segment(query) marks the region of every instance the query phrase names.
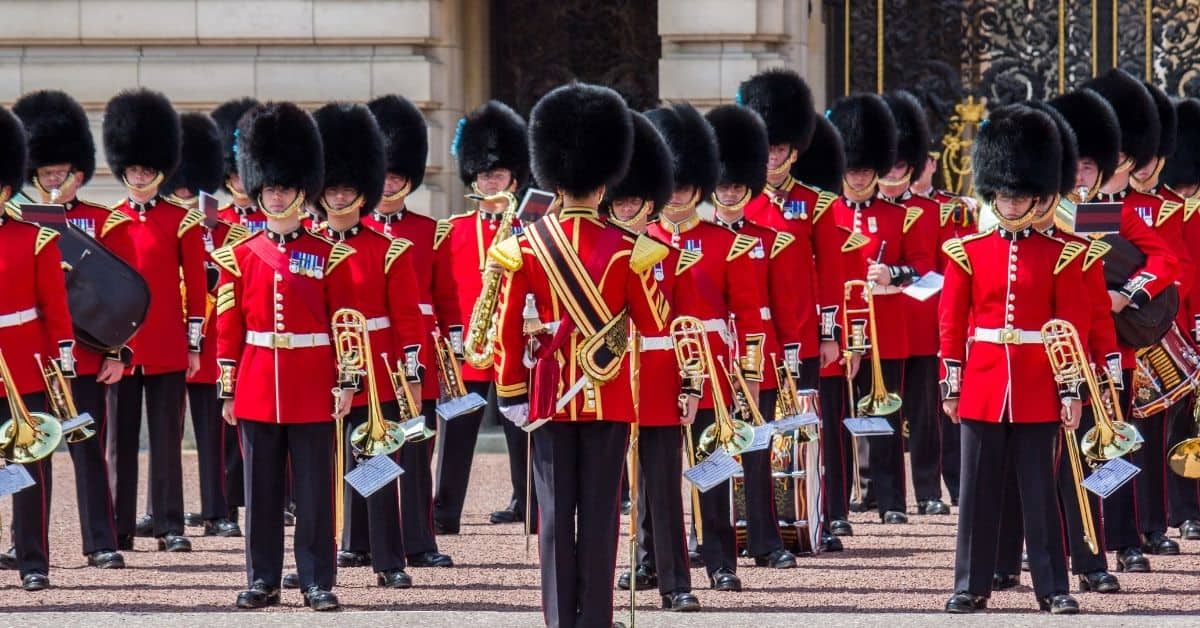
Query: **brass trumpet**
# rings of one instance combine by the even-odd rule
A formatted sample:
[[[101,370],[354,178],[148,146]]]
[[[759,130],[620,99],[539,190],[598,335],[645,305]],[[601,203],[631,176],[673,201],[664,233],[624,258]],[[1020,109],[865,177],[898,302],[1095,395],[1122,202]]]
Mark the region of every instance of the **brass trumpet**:
[[[717,376],[717,366],[714,362],[703,321],[694,317],[682,316],[675,319],[671,324],[670,330],[681,375],[684,379],[699,382],[708,381],[713,395],[714,424],[707,427],[701,435],[693,457],[697,460],[702,460],[716,451],[718,447],[725,449],[730,455],[738,455],[754,441],[754,428],[743,421],[734,419],[731,415]]]
[[[421,413],[420,400],[416,398],[409,383],[400,370],[393,369],[387,353],[382,353],[381,358],[387,369],[389,378],[394,390],[399,408],[398,413],[405,443],[414,443],[426,441],[435,436],[436,432],[428,427]],[[415,421],[419,417],[421,421]]]
[[[449,339],[441,336],[435,329],[432,336],[438,365],[438,378],[441,395],[446,399],[437,404],[437,413],[447,420],[475,411],[487,404],[479,394],[468,392],[462,379],[460,364]]]
[[[802,397],[796,385],[795,375],[786,361],[780,362],[773,352],[771,358],[778,382],[775,419],[797,416],[810,412],[817,413],[816,404],[811,400],[812,395]],[[800,442],[808,442],[813,439],[813,434],[807,429],[800,429],[796,431]]]
[[[57,417],[61,423],[83,417],[77,410],[71,388],[57,362],[51,358],[43,365],[40,354],[35,354],[35,358],[41,372],[46,392],[47,402],[51,413]],[[85,421],[70,431],[64,432],[64,436],[68,443],[72,444],[82,442],[95,435],[95,431],[89,427],[95,421],[88,415]]]
[[[11,418],[0,425],[0,456],[3,460],[21,464],[28,464],[36,462],[52,454],[62,440],[62,432],[61,423],[52,415],[40,412],[32,412],[26,407],[16,386],[2,351],[0,351],[0,374],[7,397]]]
[[[384,418],[378,390],[366,317],[359,311],[343,307],[334,313],[332,325],[335,337],[335,349],[342,374],[353,374],[363,381],[368,397],[368,416],[367,421],[351,430],[349,441],[354,450],[364,456],[384,455],[393,453],[404,444],[405,437],[401,424]],[[400,403],[402,415],[411,410],[410,399]]]
[[[765,425],[765,420],[760,411],[757,399],[750,394],[750,390],[742,368],[736,359],[734,360],[730,369],[726,370],[734,397],[734,417],[739,420],[754,427]],[[724,367],[724,363],[721,359],[721,366]]]
[[[900,410],[902,403],[900,396],[887,390],[883,378],[878,348],[878,339],[875,310],[872,291],[873,285],[865,280],[849,280],[844,283],[843,316],[843,328],[855,342],[855,352],[869,351],[871,356],[872,382],[871,392],[858,400],[856,406],[859,413],[866,416],[883,417],[893,414]],[[855,288],[862,290],[862,296],[866,305],[862,308],[850,308]],[[865,329],[863,320],[851,320],[850,316],[866,314]]]
[[[494,359],[494,349],[496,329],[496,311],[499,297],[500,281],[504,273],[496,269],[488,262],[486,254],[485,259],[481,260],[483,286],[480,294],[473,306],[464,342],[464,357],[468,364],[478,369],[486,369],[492,366]],[[478,201],[488,201],[505,198],[507,205],[489,248],[494,247],[511,235],[512,225],[515,220],[518,203],[512,192],[505,191],[492,195],[469,194],[468,198]]]

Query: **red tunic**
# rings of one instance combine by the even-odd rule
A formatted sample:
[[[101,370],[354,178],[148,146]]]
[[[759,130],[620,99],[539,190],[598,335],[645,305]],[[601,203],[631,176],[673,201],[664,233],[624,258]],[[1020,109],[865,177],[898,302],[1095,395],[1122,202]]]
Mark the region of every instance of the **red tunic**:
[[[104,247],[124,260],[132,259],[134,246],[130,238],[129,225],[132,221],[126,214],[112,210],[107,207],[77,199],[66,205],[66,215],[69,222],[98,240]],[[96,375],[104,358],[99,352],[81,344],[75,346],[76,368],[77,375]]]
[[[1181,329],[1190,332],[1188,335],[1200,346],[1200,273],[1193,272],[1193,284],[1183,304],[1181,304],[1179,322]],[[1184,218],[1184,241],[1190,248],[1200,247],[1200,218],[1196,218],[1200,205],[1200,199],[1187,199],[1185,203]]]
[[[939,338],[937,319],[939,296],[935,295],[924,301],[906,297],[907,323],[909,356],[935,356],[938,350]],[[914,208],[920,209],[920,215],[910,230],[919,232],[918,244],[926,249],[922,255],[934,260],[933,264],[936,270],[938,254],[938,248],[941,244],[941,204],[934,200],[920,195],[909,194],[906,198],[897,202],[907,210]]]
[[[44,391],[44,385],[39,364],[33,357],[40,353],[43,362],[60,356],[60,346],[69,346],[74,336],[71,317],[68,309],[64,276],[61,267],[61,255],[57,244],[58,232],[6,216],[0,207],[0,286],[0,347],[13,379],[13,384],[21,395]],[[6,396],[4,388],[0,386],[0,396]]]
[[[641,376],[639,389],[638,410],[639,423],[644,426],[655,427],[668,427],[682,425],[678,401],[681,390],[681,380],[673,342],[668,329],[664,329],[662,334],[642,336],[639,358]],[[699,253],[684,253],[670,246],[666,257],[653,265],[651,272],[660,292],[672,306],[672,313],[679,314],[675,304],[688,299],[682,295],[692,289],[687,268],[698,259]]]
[[[200,369],[187,379],[187,383],[216,384],[219,380],[219,369],[217,363],[216,334],[216,319],[214,311],[219,266],[209,258],[205,263],[209,290],[203,330],[203,334],[207,342],[203,343],[200,355]],[[211,229],[201,224],[201,233],[206,253],[210,254],[218,248],[229,246],[250,235],[249,230],[245,226],[219,221]]]
[[[846,274],[851,269],[859,269],[865,262],[864,251],[869,241],[863,234],[855,234],[848,229],[837,226],[837,237],[841,239],[837,248],[842,259],[838,267]],[[842,309],[845,300],[844,289],[844,281],[862,278],[843,276],[830,279],[830,283],[840,283],[843,287],[835,311],[829,311],[825,316],[826,320],[821,323],[824,328],[842,330]],[[845,377],[845,367],[839,360],[821,368],[820,377]],[[857,310],[865,307],[861,297],[861,291],[857,291],[851,295],[850,307]],[[839,349],[844,351],[848,338],[839,330]],[[861,318],[855,315],[855,319]]]
[[[255,204],[247,208],[241,208],[231,202],[218,209],[218,219],[224,222],[243,226],[251,233],[255,233],[266,228],[267,222],[267,217]]]
[[[1157,220],[1164,199],[1130,190],[1124,195],[1119,235],[1132,243],[1146,256],[1145,265],[1135,273],[1119,291],[1129,297],[1134,305],[1144,304],[1175,282],[1179,275],[1179,263],[1178,258],[1165,239],[1152,226]],[[1122,361],[1126,368],[1131,368],[1134,363],[1136,350],[1121,343]]]

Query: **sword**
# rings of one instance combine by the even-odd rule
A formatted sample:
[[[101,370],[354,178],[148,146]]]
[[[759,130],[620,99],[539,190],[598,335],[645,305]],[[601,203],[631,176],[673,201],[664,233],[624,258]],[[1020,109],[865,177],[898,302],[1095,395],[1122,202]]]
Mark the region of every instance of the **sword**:
[[[561,412],[570,402],[586,385],[589,381],[587,375],[582,375],[565,393],[562,397],[558,399],[555,406],[556,412]]]

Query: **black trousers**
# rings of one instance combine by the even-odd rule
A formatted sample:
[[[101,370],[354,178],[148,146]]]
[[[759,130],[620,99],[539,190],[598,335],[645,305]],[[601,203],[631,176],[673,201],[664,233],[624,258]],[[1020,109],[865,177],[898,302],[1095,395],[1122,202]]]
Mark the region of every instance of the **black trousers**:
[[[868,436],[869,448],[868,454],[872,494],[876,501],[880,516],[889,511],[905,512],[906,506],[906,482],[901,410],[885,417],[894,430],[893,436]],[[886,389],[892,393],[903,394],[904,359],[881,360],[881,369]],[[864,357],[856,381],[859,398],[872,392],[871,361]],[[849,403],[857,403],[856,399]]]
[[[95,423],[90,427],[96,432],[93,437],[78,443],[69,443],[68,448],[73,464],[82,539],[82,547],[84,555],[99,551],[111,551],[117,548],[112,496],[110,489],[105,447],[108,435],[107,407],[105,397],[107,385],[98,383],[94,375],[81,375],[72,380],[71,386],[77,410],[91,415]]]
[[[153,535],[184,534],[181,447],[185,385],[184,371],[153,375],[145,375],[138,369],[126,376],[108,392],[116,395],[115,426],[109,432],[108,450],[110,469],[115,469],[113,476],[117,535],[132,536],[135,531],[139,444],[144,394],[149,433],[150,462],[149,481],[149,500],[154,517]]]
[[[771,451],[769,446],[767,449],[741,454],[741,462],[744,471],[743,488],[747,512],[743,513],[747,522],[747,550],[751,556],[765,556],[784,547],[779,530],[770,458]],[[759,399],[760,412],[766,421],[774,420],[778,390],[760,390]]]
[[[913,486],[918,503],[942,498],[941,481],[942,477],[941,462],[942,447],[941,418],[938,387],[938,362],[936,356],[911,356],[904,361],[904,382],[902,415],[907,422],[909,432],[908,441]]]
[[[19,572],[22,577],[31,573],[49,574],[49,562],[48,530],[52,489],[52,468],[50,455],[36,462],[23,465],[36,484],[13,494],[12,535]],[[20,396],[29,412],[45,412],[46,401],[43,393],[33,393]],[[0,404],[0,422],[13,418],[6,400]]]
[[[619,487],[624,471],[624,459],[630,427],[625,423],[598,421],[583,423],[550,422],[535,431],[533,452],[534,480],[541,507],[539,537],[543,613],[549,628],[609,628],[612,624],[614,577],[620,514]]]
[[[1166,458],[1169,424],[1178,420],[1178,416],[1188,409],[1186,402],[1179,402],[1164,411],[1144,420],[1135,421],[1144,441],[1143,446],[1130,454],[1130,461],[1142,469],[1133,479],[1139,530],[1144,535],[1155,533],[1165,533],[1167,528],[1167,476],[1169,472]]]
[[[1059,503],[1063,516],[1071,563],[1071,573],[1080,575],[1108,569],[1104,546],[1103,521],[1101,515],[1102,500],[1092,492],[1084,491],[1089,501],[1093,525],[1098,538],[1094,539],[1099,549],[1099,554],[1093,554],[1084,541],[1083,519],[1076,492],[1076,482],[1071,470],[1067,447],[1064,442],[1057,453],[1057,486]],[[1003,493],[997,549],[996,572],[1017,575],[1020,571],[1020,556],[1024,534],[1018,485],[1014,473],[1006,477],[1007,483]],[[1075,431],[1076,441],[1095,425],[1093,409],[1089,406],[1084,408],[1079,427]],[[1090,473],[1087,459],[1080,453],[1080,463],[1085,479]]]
[[[843,419],[849,416],[847,402],[848,389],[845,377],[820,377],[819,390],[822,423],[821,442],[823,465],[823,501],[826,521],[847,520],[848,516],[854,462],[852,437],[843,424]]]
[[[292,458],[293,498],[297,505],[294,538],[294,553],[302,590],[314,585],[329,591],[335,583],[336,567],[334,544],[334,448],[337,442],[333,423],[279,424],[254,421],[238,421],[244,457],[246,510],[245,530],[248,584],[260,580],[273,587],[280,586],[284,555],[284,532],[283,517],[285,498],[282,490],[288,457]]]
[[[230,515],[234,515],[234,508],[245,506],[243,463],[239,437],[237,427],[223,423],[225,451],[224,460],[224,480],[226,501],[230,509]]]
[[[221,416],[222,404],[215,384],[189,383],[187,387],[187,396],[190,407],[197,453],[201,508],[200,512],[203,519],[209,521],[224,518],[230,514],[225,492],[226,424]]]
[[[698,532],[698,550],[704,561],[706,570],[709,576],[719,569],[725,569],[736,572],[736,541],[735,532],[731,519],[731,505],[730,501],[731,481],[726,481],[700,494],[700,526]],[[697,414],[691,430],[693,445],[699,455],[698,445],[704,430],[716,422],[713,409],[700,409]]]
[[[1034,589],[1038,598],[1067,593],[1069,588],[1062,537],[1062,525],[1058,508],[1054,457],[1060,423],[988,423],[971,420],[962,420],[962,477],[955,565],[955,590],[986,597],[990,596],[992,576],[995,570],[1000,510],[1010,474],[1015,476],[1021,510]]]
[[[441,449],[436,471],[437,477],[433,518],[453,531],[459,526],[472,466],[474,453],[480,427],[486,412],[494,416],[496,412],[495,397],[491,392],[493,385],[489,382],[476,382],[466,381],[465,385],[468,392],[474,392],[490,400],[486,407],[475,412],[462,415],[449,421],[440,420],[438,429],[441,440]]]
[[[347,484],[344,489],[344,514],[342,547],[353,551],[370,552],[373,571],[380,572],[406,568],[405,540],[402,529],[398,481],[381,488],[365,499]],[[346,418],[342,444],[345,449],[345,473],[349,472],[358,466],[358,460],[349,439],[354,428],[365,423],[368,417],[367,405],[353,408]],[[398,413],[397,401],[382,403],[383,418],[396,421]],[[400,454],[396,451],[392,459],[398,462]],[[303,458],[295,459],[298,466],[303,464]]]
[[[1137,477],[1135,476],[1104,500],[1103,510],[1105,545],[1110,549],[1118,551],[1130,548],[1141,548],[1142,542],[1139,527],[1139,519],[1136,502]],[[1131,413],[1133,369],[1125,369],[1123,373],[1123,380],[1127,385],[1119,393],[1119,400],[1124,418],[1131,418]],[[1146,438],[1145,421],[1135,421],[1135,425],[1141,434]],[[1131,457],[1130,462],[1138,464],[1137,460]],[[1144,468],[1138,475],[1145,473]]]
[[[640,427],[638,437],[638,483],[639,489],[637,509],[638,538],[637,564],[651,567],[657,574],[660,594],[691,591],[690,568],[680,489],[683,439],[681,426],[669,427]]]
[[[1194,479],[1185,478],[1168,469],[1166,474],[1168,495],[1168,524],[1172,527],[1176,527],[1186,520],[1200,520],[1200,484]],[[1180,442],[1196,436],[1196,423],[1192,420],[1194,408],[1195,398],[1191,397],[1180,405],[1187,406],[1175,415],[1169,427],[1168,450]]]
[[[507,448],[512,495],[508,505],[512,510],[523,513],[526,509],[527,482],[526,482],[528,458],[527,450],[529,446],[528,433],[507,420],[501,420]],[[528,491],[532,504],[531,521],[537,521],[537,503],[536,494],[532,491]]]
[[[432,526],[432,455],[436,440],[435,436],[426,441],[406,444],[399,452],[399,462],[405,473],[401,476],[400,507],[405,551],[410,555],[437,551],[438,547]],[[427,427],[437,430],[436,400],[422,401],[421,408]]]

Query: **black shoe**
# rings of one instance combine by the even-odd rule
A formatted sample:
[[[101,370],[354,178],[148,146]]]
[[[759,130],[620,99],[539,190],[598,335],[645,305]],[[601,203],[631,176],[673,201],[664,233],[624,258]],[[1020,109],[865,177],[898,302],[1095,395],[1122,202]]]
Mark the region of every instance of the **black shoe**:
[[[204,536],[231,537],[242,537],[242,532],[238,524],[228,519],[218,519],[216,520],[203,522]]]
[[[1094,572],[1078,575],[1079,587],[1081,592],[1094,591],[1098,593],[1113,593],[1121,591],[1118,579],[1112,574],[1104,570],[1100,570]]]
[[[409,567],[452,567],[454,564],[452,559],[449,555],[434,551],[421,553],[407,556],[407,562]]]
[[[228,519],[233,522],[237,523],[239,519],[239,507],[235,506],[230,506],[228,512]]]
[[[830,532],[834,535],[839,537],[846,536],[853,536],[854,533],[851,525],[847,520],[841,519],[833,520],[829,525]]]
[[[364,567],[371,565],[371,558],[370,553],[344,550],[340,550],[337,554],[337,567],[341,568]]]
[[[653,568],[647,565],[638,565],[635,571],[635,584],[636,590],[647,590],[657,587],[658,583],[658,578]],[[618,576],[617,587],[622,590],[630,590],[630,583],[631,573],[627,571]]]
[[[1004,590],[1018,586],[1020,583],[1019,575],[1015,574],[1009,574],[997,572],[993,575],[991,587],[993,591],[999,591]]]
[[[39,591],[50,587],[50,582],[48,576],[44,574],[35,572],[26,574],[22,577],[21,584],[22,588],[27,591]]]
[[[769,567],[775,569],[786,569],[795,568],[797,564],[795,556],[789,551],[783,548],[780,548],[765,556],[755,557],[755,565],[761,567]]]
[[[908,518],[905,513],[898,511],[886,511],[881,517],[881,521],[885,524],[908,524]]]
[[[1117,572],[1146,573],[1151,571],[1150,563],[1141,550],[1135,547],[1130,547],[1117,552]]]
[[[268,585],[260,580],[254,582],[249,589],[243,591],[238,594],[235,604],[237,608],[248,609],[259,609],[278,604],[280,600],[280,593],[279,589]]]
[[[933,499],[919,503],[918,513],[925,515],[946,515],[950,514],[950,508],[944,502],[939,499]]]
[[[190,512],[186,512],[184,516],[184,525],[190,527],[199,527],[205,525],[205,520],[200,513]]]
[[[144,515],[138,519],[135,526],[135,536],[139,537],[148,538],[153,537],[154,522],[152,516],[148,515]]]
[[[492,512],[489,518],[490,523],[495,524],[502,524],[519,523],[524,521],[524,513],[510,506],[510,507],[503,510]]]
[[[1178,555],[1180,551],[1179,543],[1169,538],[1162,532],[1153,532],[1148,535],[1142,548],[1144,552],[1148,552],[1157,555]]]
[[[130,535],[117,535],[117,549],[120,551],[132,551],[134,548],[134,537]]]
[[[689,550],[688,554],[689,558],[689,568],[701,568],[705,566],[703,556],[697,551]]]
[[[377,584],[382,587],[386,588],[401,589],[407,589],[412,587],[412,578],[401,568],[377,573]]]
[[[662,596],[662,608],[666,610],[678,612],[695,612],[700,610],[700,604],[696,596],[689,592],[673,592]]]
[[[282,577],[281,584],[282,588],[287,589],[300,589],[300,584],[298,572],[291,572],[286,574]]]
[[[1021,570],[1024,572],[1030,572],[1030,565],[1027,552],[1023,551],[1021,555]]]
[[[304,601],[305,605],[315,611],[330,611],[337,610],[341,607],[335,593],[321,589],[314,584],[303,593]]]
[[[983,596],[978,596],[965,592],[957,592],[945,603],[945,611],[954,614],[968,614],[980,610],[986,609],[988,598]]]
[[[631,513],[632,509],[632,502],[629,500],[622,500],[621,505],[621,514],[627,516]]]
[[[283,522],[285,527],[290,527],[295,526],[296,520],[294,512],[290,510],[285,510],[283,514]]]
[[[436,535],[458,535],[460,530],[460,525],[457,523],[453,523],[442,521],[435,519],[433,523],[433,528]]]
[[[1200,521],[1192,520],[1186,520],[1179,525],[1180,537],[1186,540],[1200,540]]]
[[[101,569],[122,569],[126,567],[123,556],[118,551],[100,550],[87,555],[87,564]]]
[[[14,570],[18,569],[18,566],[15,554],[15,547],[11,547],[3,553],[0,553],[0,569],[7,570]]]
[[[710,577],[711,588],[718,591],[723,591],[738,592],[742,590],[742,584],[740,580],[733,571],[726,568],[722,568],[713,573]]]
[[[850,512],[859,513],[866,513],[877,509],[877,501],[872,497],[868,496],[860,502],[851,502],[849,505]]]
[[[1040,610],[1050,612],[1051,614],[1074,615],[1079,613],[1079,607],[1078,603],[1073,597],[1068,594],[1058,594],[1047,598],[1039,599],[1039,606]]]
[[[181,535],[172,534],[168,534],[158,539],[158,548],[160,551],[173,552],[190,552],[192,548],[190,541],[185,537]]]
[[[822,533],[821,543],[825,552],[840,552],[845,550],[842,542],[839,537],[829,532]]]

